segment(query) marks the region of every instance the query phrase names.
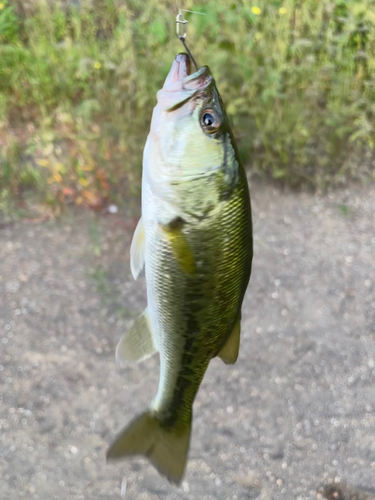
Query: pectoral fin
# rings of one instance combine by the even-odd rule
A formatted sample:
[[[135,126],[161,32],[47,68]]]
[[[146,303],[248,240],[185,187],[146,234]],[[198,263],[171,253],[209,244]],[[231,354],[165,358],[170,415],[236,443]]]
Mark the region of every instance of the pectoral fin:
[[[185,235],[182,230],[184,222],[181,218],[177,218],[167,225],[160,224],[160,227],[170,244],[173,255],[176,260],[180,265],[184,272],[191,274],[195,272],[195,263],[193,254]]]
[[[130,261],[131,271],[134,278],[136,280],[141,272],[144,266],[145,258],[145,234],[143,222],[141,217],[138,223],[134,233],[131,245],[130,254],[131,259]]]
[[[230,335],[225,344],[221,350],[218,355],[223,361],[226,364],[234,364],[238,358],[240,338],[240,319],[238,319]]]
[[[116,349],[116,361],[122,364],[126,362],[141,362],[157,352],[153,339],[147,307],[142,315],[138,318],[134,324],[120,340]]]

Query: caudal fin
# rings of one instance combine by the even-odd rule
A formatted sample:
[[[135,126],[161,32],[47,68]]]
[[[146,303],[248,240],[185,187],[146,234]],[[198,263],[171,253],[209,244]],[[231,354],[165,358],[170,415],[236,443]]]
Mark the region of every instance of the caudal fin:
[[[120,433],[107,451],[107,459],[118,459],[133,455],[141,455],[146,456],[157,469],[161,475],[166,476],[169,481],[180,485],[185,471],[190,439],[191,424],[185,424],[171,428],[163,427],[161,421],[148,411],[133,419]]]

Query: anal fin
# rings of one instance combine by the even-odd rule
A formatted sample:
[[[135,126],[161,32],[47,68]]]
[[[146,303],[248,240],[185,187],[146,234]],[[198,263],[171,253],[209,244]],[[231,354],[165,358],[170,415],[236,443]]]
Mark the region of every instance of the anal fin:
[[[238,358],[240,339],[240,323],[241,319],[239,318],[236,322],[232,331],[229,337],[224,345],[218,355],[222,360],[226,364],[234,364]]]
[[[122,364],[126,362],[140,362],[146,359],[156,353],[157,349],[154,343],[147,308],[138,319],[137,319],[133,325],[120,340],[116,349],[116,361]]]

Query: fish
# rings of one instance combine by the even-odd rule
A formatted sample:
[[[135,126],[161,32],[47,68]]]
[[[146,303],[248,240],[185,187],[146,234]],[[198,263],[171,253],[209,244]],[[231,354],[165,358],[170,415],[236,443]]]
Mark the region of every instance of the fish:
[[[160,357],[160,373],[158,391],[149,408],[133,419],[117,436],[107,451],[107,460],[115,460],[136,455],[146,456],[160,474],[176,485],[181,484],[185,473],[189,450],[194,400],[211,359],[219,356],[226,364],[235,364],[239,351],[241,312],[242,303],[250,278],[253,254],[251,203],[247,179],[225,109],[214,79],[207,65],[192,73],[192,61],[188,54],[180,53],[175,58],[163,87],[159,90],[143,155],[142,192],[142,215],[135,230],[130,250],[131,272],[136,280],[144,269],[147,293],[147,308],[117,344],[116,359],[121,363],[143,361],[158,352]]]

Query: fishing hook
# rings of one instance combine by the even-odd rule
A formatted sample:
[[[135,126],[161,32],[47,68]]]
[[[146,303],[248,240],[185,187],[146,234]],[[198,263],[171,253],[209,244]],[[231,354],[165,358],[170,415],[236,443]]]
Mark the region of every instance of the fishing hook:
[[[192,61],[197,71],[198,71],[198,67],[196,62],[189,49],[186,44],[187,28],[188,21],[183,16],[182,12],[190,12],[202,15],[206,15],[206,14],[183,9],[179,9],[179,12],[176,18],[176,32],[177,36],[183,45],[188,54]]]

